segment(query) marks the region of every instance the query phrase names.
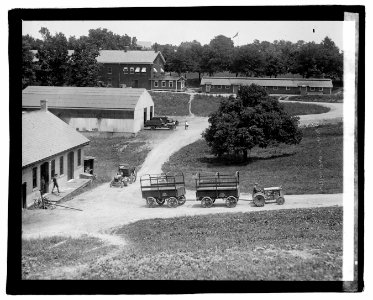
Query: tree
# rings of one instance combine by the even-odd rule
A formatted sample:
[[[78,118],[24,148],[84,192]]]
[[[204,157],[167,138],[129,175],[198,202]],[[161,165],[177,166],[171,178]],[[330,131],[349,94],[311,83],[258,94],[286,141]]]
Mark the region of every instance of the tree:
[[[259,49],[257,45],[252,44],[248,44],[235,49],[233,60],[230,69],[232,72],[236,73],[236,77],[240,72],[246,76],[258,76],[262,75],[264,71],[265,61],[263,54]]]
[[[98,86],[99,76],[99,65],[97,62],[96,58],[99,54],[99,51],[93,46],[86,42],[82,41],[77,41],[74,48],[74,52],[71,57],[69,61],[69,69],[68,84],[71,86],[83,87],[87,87]]]
[[[231,38],[229,38],[223,35],[219,35],[215,37],[215,38],[211,40],[209,45],[212,53],[212,57],[210,59],[210,63],[213,69],[219,71],[228,71],[231,64],[234,48],[234,44]]]
[[[32,50],[31,47],[29,39],[22,37],[22,88],[24,88],[36,81],[35,70],[35,66],[33,62],[34,56],[34,54],[29,50]]]
[[[277,99],[270,98],[263,87],[254,84],[241,87],[236,98],[231,97],[222,101],[217,112],[212,113],[209,118],[210,125],[202,134],[214,155],[221,156],[225,154],[240,156],[246,161],[248,151],[257,146],[265,148],[271,145],[275,146],[281,143],[292,144],[298,144],[302,138],[302,133],[298,127],[299,123],[299,117],[288,115],[284,108]]]

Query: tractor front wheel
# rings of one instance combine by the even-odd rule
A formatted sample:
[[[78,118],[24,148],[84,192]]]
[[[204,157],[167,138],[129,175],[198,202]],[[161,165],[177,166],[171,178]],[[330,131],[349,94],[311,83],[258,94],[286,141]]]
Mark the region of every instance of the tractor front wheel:
[[[155,207],[156,201],[157,200],[153,197],[149,197],[146,199],[147,205],[147,206],[151,208]]]
[[[283,205],[285,201],[286,200],[282,197],[278,197],[276,200],[277,204],[279,205]]]
[[[178,204],[181,205],[185,204],[186,200],[186,197],[183,195],[179,197],[178,200]]]

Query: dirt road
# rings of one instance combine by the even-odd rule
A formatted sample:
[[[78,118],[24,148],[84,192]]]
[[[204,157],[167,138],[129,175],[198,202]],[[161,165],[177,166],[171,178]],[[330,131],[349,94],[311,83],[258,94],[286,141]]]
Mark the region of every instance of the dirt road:
[[[274,204],[268,204],[262,208],[252,207],[248,201],[239,201],[237,206],[231,209],[225,208],[223,201],[217,200],[213,208],[207,209],[201,208],[200,203],[194,200],[193,190],[187,192],[187,201],[183,206],[173,209],[166,207],[147,208],[140,192],[139,181],[125,188],[110,188],[108,183],[86,192],[65,203],[69,206],[82,209],[82,212],[60,208],[52,210],[24,210],[23,215],[23,237],[28,238],[58,235],[78,236],[84,234],[95,236],[114,244],[120,244],[125,242],[110,233],[113,228],[139,220],[153,218],[168,218],[189,215],[197,215],[214,213],[245,212],[263,210],[301,208],[342,205],[342,194],[320,195],[292,195],[286,196],[286,203],[281,206]],[[185,131],[184,126],[180,126],[172,133],[159,143],[154,145],[138,174],[139,176],[150,173],[154,174],[160,173],[163,163],[167,161],[170,155],[187,145],[199,139],[202,132],[208,125],[207,118],[194,117],[188,117],[189,129]],[[335,113],[329,116],[333,118],[343,110],[336,109]],[[245,199],[249,199],[251,195],[241,195]],[[301,123],[307,124],[304,119]]]

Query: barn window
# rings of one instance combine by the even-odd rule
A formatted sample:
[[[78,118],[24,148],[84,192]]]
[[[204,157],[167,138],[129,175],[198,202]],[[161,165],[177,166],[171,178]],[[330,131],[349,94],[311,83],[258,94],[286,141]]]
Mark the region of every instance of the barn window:
[[[124,74],[128,74],[128,67],[124,67],[123,70]]]
[[[59,160],[59,165],[60,169],[59,172],[60,170],[60,175],[64,174],[64,158],[62,155]]]
[[[173,81],[169,81],[169,87],[173,87]]]
[[[77,165],[80,166],[81,164],[81,149],[78,149],[78,153],[77,151],[78,156],[77,161]]]
[[[136,67],[135,72],[138,73],[140,72],[140,67]]]
[[[166,82],[164,81],[162,81],[162,87],[166,87]]]
[[[131,67],[130,70],[130,74],[134,74],[134,67]]]
[[[158,87],[158,81],[154,81],[154,87]]]
[[[289,88],[287,85],[286,90],[290,90],[290,86]]]
[[[310,87],[310,91],[315,91],[315,88],[314,87]]]
[[[278,90],[278,87],[277,86],[273,86],[273,90]]]
[[[323,91],[323,87],[319,87],[319,91]]]
[[[141,70],[142,73],[146,73],[146,67],[143,67]]]
[[[33,188],[36,188],[37,186],[37,167],[34,167],[32,170],[32,176]]]
[[[108,72],[106,73],[111,74],[112,74],[112,68],[110,67],[108,67]]]
[[[52,160],[51,163],[51,176],[54,176],[55,172],[55,160]]]

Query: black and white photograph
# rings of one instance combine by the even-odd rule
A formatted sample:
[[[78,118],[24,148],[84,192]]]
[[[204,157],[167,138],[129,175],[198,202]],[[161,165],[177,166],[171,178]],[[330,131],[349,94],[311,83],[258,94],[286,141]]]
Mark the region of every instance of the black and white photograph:
[[[9,100],[10,147],[9,170],[7,294],[158,294],[284,292],[359,292],[363,291],[364,187],[364,135],[365,6],[317,6],[233,6],[169,7],[45,8],[9,10]],[[22,174],[18,165],[20,154],[22,158]]]

